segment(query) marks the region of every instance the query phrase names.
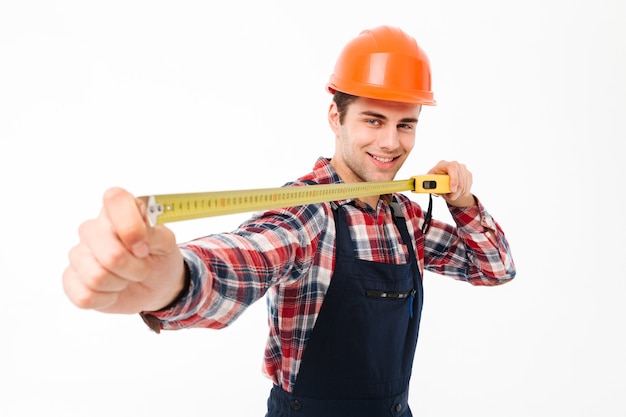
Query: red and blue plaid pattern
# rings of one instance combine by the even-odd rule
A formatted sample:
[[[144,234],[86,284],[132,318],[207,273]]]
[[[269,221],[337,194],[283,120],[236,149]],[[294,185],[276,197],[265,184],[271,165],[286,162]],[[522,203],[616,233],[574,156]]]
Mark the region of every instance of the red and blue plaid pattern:
[[[371,261],[400,264],[408,262],[408,253],[393,222],[390,195],[380,199],[375,209],[360,204],[358,200],[347,200],[257,213],[233,232],[206,236],[180,245],[191,272],[190,289],[178,304],[167,310],[151,314],[157,319],[160,329],[177,329],[190,327],[221,328],[230,324],[252,303],[266,295],[269,317],[269,335],[266,346],[264,373],[278,385],[291,393],[296,379],[303,351],[320,309],[334,269],[335,231],[332,208],[344,204],[357,258]],[[425,216],[420,206],[402,194],[394,194],[404,216],[413,239],[422,274],[424,269],[477,285],[497,285],[514,278],[515,270],[508,243],[501,229],[480,203],[475,207],[449,209],[456,226],[433,220],[425,238],[420,232]],[[311,173],[287,186],[301,186],[311,182],[325,184],[342,182],[328,160],[320,157]]]

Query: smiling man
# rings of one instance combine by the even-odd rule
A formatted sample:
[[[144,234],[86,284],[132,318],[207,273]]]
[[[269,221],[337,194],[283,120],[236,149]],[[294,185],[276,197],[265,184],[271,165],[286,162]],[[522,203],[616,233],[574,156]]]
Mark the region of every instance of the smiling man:
[[[415,140],[415,130],[422,105],[395,102],[355,97],[350,106],[346,110],[341,122],[336,102],[332,102],[329,114],[329,123],[336,136],[336,151],[331,163],[343,180],[347,182],[376,181],[388,181],[393,179],[413,148]]]
[[[263,371],[274,383],[268,402],[267,417],[412,416],[408,403],[408,391],[419,328],[423,297],[422,277],[425,269],[476,285],[499,285],[514,278],[515,268],[504,232],[472,193],[472,175],[462,163],[441,161],[429,173],[450,175],[450,193],[443,195],[455,224],[428,218],[419,205],[402,194],[389,194],[259,212],[231,233],[213,234],[180,245],[166,226],[149,226],[145,220],[145,207],[126,191],[115,187],[105,192],[102,214],[80,226],[80,243],[69,252],[70,264],[62,277],[66,294],[77,306],[112,313],[139,313],[154,331],[199,327],[217,329],[230,325],[250,304],[266,296],[269,324]],[[434,105],[428,58],[412,37],[396,27],[380,26],[363,32],[343,48],[327,87],[333,98],[328,111],[328,122],[335,136],[336,148],[332,159],[319,158],[312,171],[286,186],[392,180],[413,149],[421,105]]]

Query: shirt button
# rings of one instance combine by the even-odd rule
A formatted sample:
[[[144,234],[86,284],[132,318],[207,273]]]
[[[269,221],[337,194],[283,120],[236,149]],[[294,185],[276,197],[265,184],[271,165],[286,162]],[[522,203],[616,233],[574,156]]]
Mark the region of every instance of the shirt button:
[[[302,407],[301,403],[297,400],[293,400],[291,403],[291,408],[296,411],[300,411],[302,408]]]
[[[395,411],[399,413],[401,410],[402,412],[402,404],[398,403],[395,407]]]

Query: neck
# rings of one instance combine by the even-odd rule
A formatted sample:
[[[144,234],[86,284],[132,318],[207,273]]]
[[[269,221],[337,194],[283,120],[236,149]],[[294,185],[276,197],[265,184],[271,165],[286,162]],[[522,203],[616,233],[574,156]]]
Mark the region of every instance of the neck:
[[[349,183],[360,182],[356,176],[352,175],[346,175],[346,172],[351,172],[348,170],[344,170],[344,166],[337,162],[337,158],[333,157],[330,162],[333,167],[338,175],[344,183]],[[375,210],[377,206],[378,200],[380,198],[379,194],[374,196],[365,197],[358,199],[363,203],[367,204]]]
[[[368,205],[374,210],[376,210],[379,198],[381,197],[377,195],[378,196],[373,196],[361,198],[359,200],[364,203]]]

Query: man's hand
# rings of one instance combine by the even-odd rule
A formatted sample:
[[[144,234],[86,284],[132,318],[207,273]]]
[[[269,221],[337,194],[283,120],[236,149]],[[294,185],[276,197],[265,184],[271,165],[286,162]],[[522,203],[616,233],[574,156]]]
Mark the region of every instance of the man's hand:
[[[69,265],[63,273],[63,286],[68,297],[77,307],[111,313],[135,313],[158,310],[173,301],[183,288],[184,282],[184,271],[183,258],[177,246],[174,234],[164,226],[151,227],[145,218],[145,205],[123,189],[111,188],[104,193],[102,211],[97,218],[84,222],[79,228],[79,243],[69,251]]]
[[[451,205],[458,207],[466,207],[477,205],[471,190],[473,179],[471,172],[467,170],[466,166],[455,161],[439,161],[427,174],[442,174],[450,176],[450,192],[441,196]]]

